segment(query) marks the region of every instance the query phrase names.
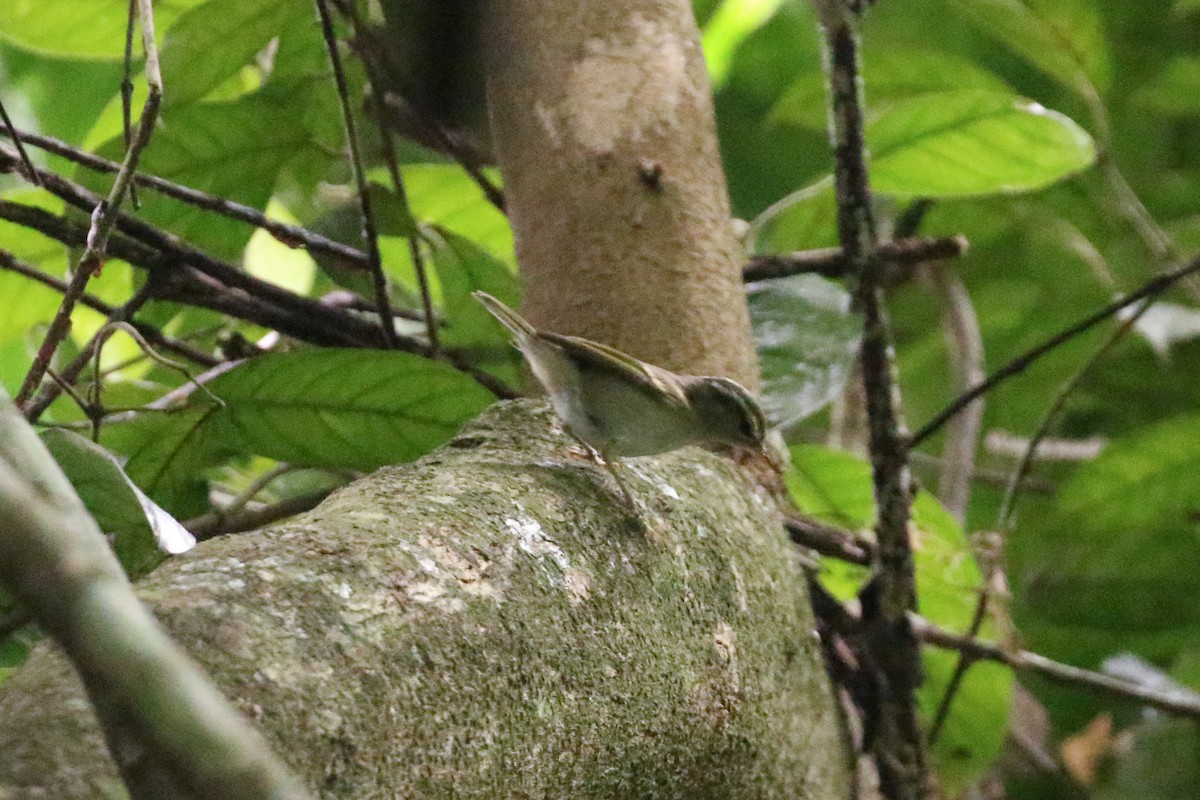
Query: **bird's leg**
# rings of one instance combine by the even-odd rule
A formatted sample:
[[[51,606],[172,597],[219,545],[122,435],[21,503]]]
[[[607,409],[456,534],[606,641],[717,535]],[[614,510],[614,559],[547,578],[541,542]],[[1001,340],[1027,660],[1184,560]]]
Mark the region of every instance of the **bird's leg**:
[[[636,513],[637,509],[634,499],[625,482],[621,477],[617,469],[616,460],[605,456],[601,451],[568,429],[568,433],[587,451],[594,462],[603,467],[613,478],[620,490],[624,504],[631,511]]]
[[[637,507],[635,502],[626,484],[619,473],[615,459],[611,460],[593,448],[592,452],[593,456],[609,473],[613,477],[621,492],[625,504],[629,510],[636,513]]]

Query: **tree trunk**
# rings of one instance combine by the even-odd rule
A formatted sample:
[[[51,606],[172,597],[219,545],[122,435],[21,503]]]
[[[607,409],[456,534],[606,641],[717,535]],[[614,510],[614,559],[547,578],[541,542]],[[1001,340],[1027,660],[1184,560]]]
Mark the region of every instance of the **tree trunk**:
[[[552,0],[507,0],[493,5],[488,95],[492,127],[522,272],[527,281],[525,312],[535,325],[603,341],[652,363],[680,372],[725,375],[757,388],[758,374],[741,279],[742,256],[732,226],[726,186],[717,144],[710,91],[694,17],[688,0],[588,0],[566,4]]]

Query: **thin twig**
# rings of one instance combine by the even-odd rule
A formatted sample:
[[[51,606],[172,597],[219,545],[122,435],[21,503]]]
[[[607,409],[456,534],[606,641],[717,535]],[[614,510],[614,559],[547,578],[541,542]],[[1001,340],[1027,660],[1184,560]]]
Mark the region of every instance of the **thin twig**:
[[[103,261],[108,238],[117,220],[117,212],[124,198],[142,151],[149,142],[157,117],[162,89],[151,0],[138,0],[141,15],[148,93],[139,121],[138,130],[106,199],[99,203],[93,211],[85,249],[81,256],[59,309],[21,386],[15,401],[18,407],[23,407],[40,384],[58,346],[68,333],[71,325],[71,313],[91,276]]]
[[[944,337],[948,348],[957,390],[962,391],[986,378],[984,344],[980,327],[973,303],[964,283],[956,273],[935,267],[922,270],[942,300]],[[948,433],[943,451],[944,465],[938,482],[938,498],[961,525],[965,519],[983,420],[984,406],[982,398],[954,420]]]
[[[890,800],[915,800],[926,796],[930,787],[924,744],[916,711],[916,690],[923,678],[919,649],[908,621],[908,613],[916,608],[916,579],[909,532],[911,490],[905,433],[892,359],[892,345],[881,280],[883,263],[876,252],[877,236],[865,159],[864,116],[860,93],[859,51],[854,19],[842,0],[813,0],[826,38],[830,95],[831,133],[835,159],[834,173],[839,242],[856,281],[853,293],[855,306],[865,319],[860,355],[869,427],[869,441],[877,511],[875,571],[861,598],[869,651],[880,688],[875,733],[870,747],[880,776],[880,790]]]
[[[24,146],[23,142],[2,103],[0,103],[0,118],[9,137],[13,142],[29,179],[36,185],[40,185],[35,169]]]
[[[409,251],[422,301],[422,306],[427,335],[431,350],[435,357],[439,350],[437,329],[438,323],[434,312],[432,298],[425,260],[422,252],[419,231],[412,211],[404,181],[396,156],[392,134],[386,125],[381,123],[379,127],[385,162],[388,168],[398,199],[415,226],[407,237]]]
[[[1096,312],[1066,328],[1035,347],[1015,358],[991,374],[986,380],[960,395],[911,437],[909,447],[915,447],[937,431],[948,421],[974,400],[1007,379],[1021,373],[1043,356],[1142,299],[1158,297],[1182,278],[1200,271],[1200,255],[1182,266],[1169,272],[1158,275],[1134,291],[1108,304]]]
[[[221,360],[178,339],[167,337],[157,327],[141,322],[130,322],[144,338],[159,348],[172,351],[206,367],[216,366]],[[66,282],[41,272],[34,267],[21,261],[8,251],[0,249],[0,269],[5,269],[29,278],[57,291],[64,292],[68,289]],[[79,298],[79,303],[107,316],[113,315],[114,307],[86,293]]]
[[[743,280],[747,282],[787,277],[793,275],[810,273],[832,278],[843,278],[851,273],[850,262],[841,247],[830,247],[790,253],[753,256],[743,270]],[[923,262],[952,259],[964,255],[968,248],[967,239],[961,235],[930,239],[922,237],[900,238],[879,244],[876,253],[877,258],[889,266],[908,266]]]
[[[503,191],[493,183],[483,172],[483,161],[474,151],[472,146],[461,141],[459,136],[449,130],[430,114],[424,113],[396,94],[389,92],[384,95],[383,105],[394,117],[417,120],[424,133],[437,144],[439,148],[450,155],[464,170],[480,189],[486,200],[503,213],[506,213],[506,200]]]
[[[123,77],[120,88],[122,104],[123,142],[125,150],[128,151],[132,143],[131,116],[133,89],[132,72],[134,31],[137,17],[137,0],[129,0],[127,19],[123,68]],[[133,208],[138,209],[140,205],[136,192],[136,183],[130,187],[130,200]]]
[[[136,184],[197,208],[219,214],[265,230],[278,240],[290,247],[303,246],[309,251],[337,258],[339,264],[350,269],[366,271],[370,268],[367,255],[359,249],[333,240],[301,227],[271,219],[257,209],[178,184],[153,175],[138,173],[133,177]],[[121,169],[118,163],[78,149],[52,137],[24,131],[16,131],[25,142],[97,172],[114,173]]]
[[[997,517],[997,530],[1004,531],[1009,530],[1013,513],[1021,484],[1031,468],[1041,444],[1049,434],[1051,427],[1069,398],[1089,372],[1120,342],[1152,305],[1152,299],[1146,299],[1130,318],[1123,321],[1088,360],[1076,371],[1060,389],[1052,403],[1043,416],[1028,443],[1020,461],[1013,471],[1007,484]]]
[[[399,347],[387,286],[379,249],[377,227],[362,159],[356,124],[352,110],[345,76],[332,20],[325,0],[315,0],[322,31],[333,72],[339,100],[348,147],[349,160],[356,186],[361,215],[362,235],[367,252],[373,282],[379,320],[388,347],[394,349]]]
[[[913,613],[910,617],[914,631],[923,642],[967,654],[975,660],[986,660],[1001,663],[1020,673],[1032,673],[1059,683],[1086,688],[1137,702],[1172,715],[1200,718],[1200,698],[1190,692],[1163,692],[1124,680],[1059,662],[1029,651],[1019,650],[1010,651],[996,644],[955,634],[940,627]]]
[[[102,328],[60,372],[61,381],[70,384],[76,383],[78,377],[94,353],[102,345],[104,331],[109,327]],[[155,289],[152,281],[147,281],[126,303],[114,309],[109,316],[109,324],[128,321],[153,296]],[[26,419],[31,422],[36,421],[61,393],[59,381],[41,386],[40,391],[32,398],[24,412]],[[95,400],[94,404],[97,408],[100,404]]]

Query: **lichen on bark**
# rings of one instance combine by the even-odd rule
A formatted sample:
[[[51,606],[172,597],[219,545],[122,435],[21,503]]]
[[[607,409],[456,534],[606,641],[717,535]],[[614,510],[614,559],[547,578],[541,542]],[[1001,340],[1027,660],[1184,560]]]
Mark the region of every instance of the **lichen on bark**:
[[[639,505],[641,523],[630,520],[610,476],[587,460],[541,404],[524,401],[496,405],[440,450],[413,464],[386,468],[347,487],[301,518],[265,530],[213,540],[165,564],[141,583],[140,594],[174,635],[267,735],[286,759],[322,797],[847,798],[848,783],[835,706],[815,636],[803,576],[770,500],[720,457],[694,449],[621,464]],[[92,797],[116,780],[78,684],[52,648],[44,647],[0,689],[0,797]]]

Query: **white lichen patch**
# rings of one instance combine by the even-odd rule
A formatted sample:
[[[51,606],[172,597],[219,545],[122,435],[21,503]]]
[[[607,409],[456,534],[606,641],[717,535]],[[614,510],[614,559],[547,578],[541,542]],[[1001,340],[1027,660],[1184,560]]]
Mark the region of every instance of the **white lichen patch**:
[[[687,74],[688,60],[681,37],[657,20],[635,14],[630,26],[620,37],[594,38],[587,40],[584,57],[574,64],[567,79],[562,112],[543,122],[549,132],[555,117],[566,120],[567,131],[580,145],[598,153],[612,152],[620,141],[643,141],[650,131],[678,126],[683,106],[696,103],[695,90]]]
[[[587,574],[571,564],[569,556],[545,531],[537,520],[522,514],[520,518],[506,517],[504,521],[506,526],[514,535],[519,549],[535,558],[552,584],[562,586],[569,592],[569,599],[572,604],[578,604],[588,597],[590,584]],[[548,561],[556,566],[557,570],[548,569]]]

